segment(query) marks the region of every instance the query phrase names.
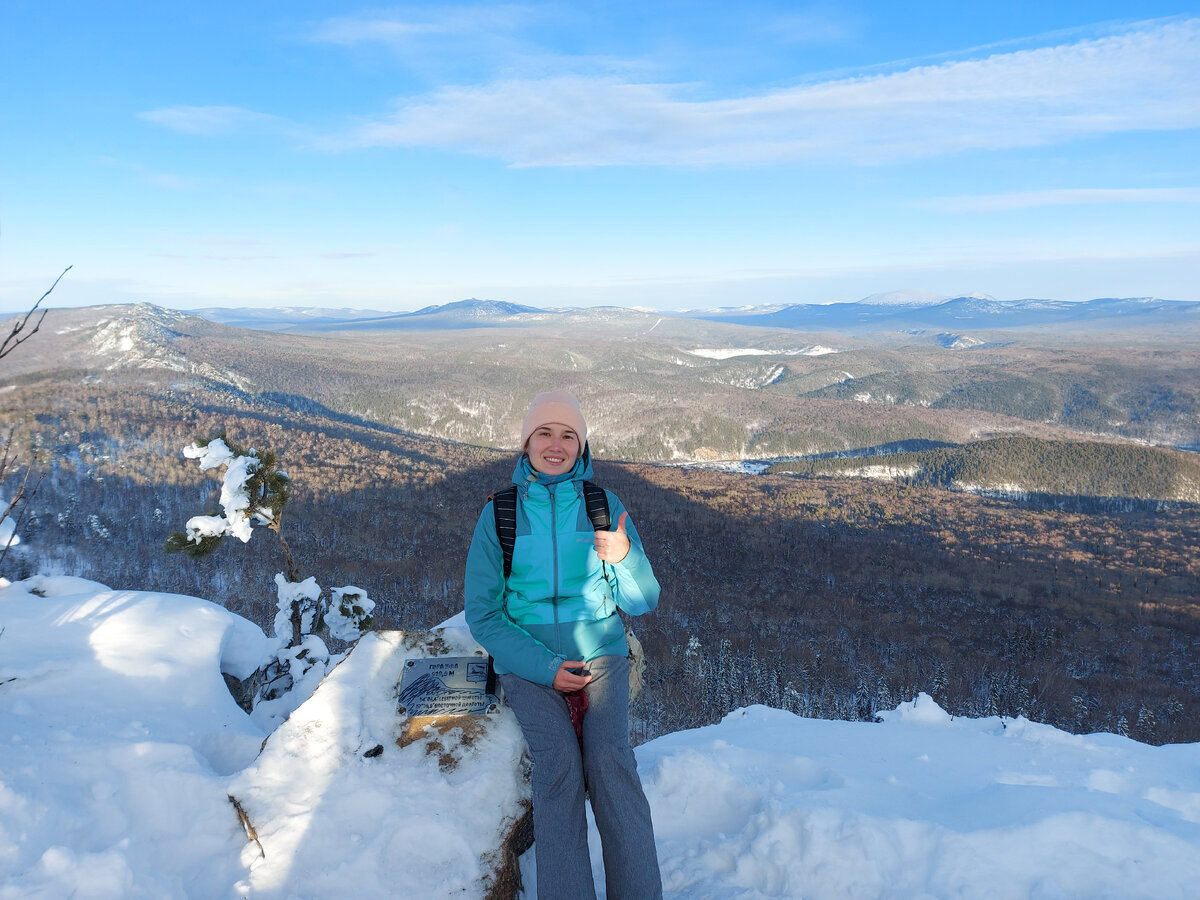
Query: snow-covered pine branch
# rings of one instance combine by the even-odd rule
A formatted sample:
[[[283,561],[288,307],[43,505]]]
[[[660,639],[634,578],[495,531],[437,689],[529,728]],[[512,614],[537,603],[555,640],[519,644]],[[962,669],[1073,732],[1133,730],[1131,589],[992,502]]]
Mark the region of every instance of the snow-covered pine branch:
[[[277,611],[273,624],[274,646],[256,674],[261,685],[253,699],[254,714],[264,724],[277,724],[309,696],[331,665],[331,654],[318,631],[351,644],[370,628],[374,605],[365,590],[351,585],[332,589],[330,600],[325,600],[314,576],[302,580],[280,529],[283,508],[288,499],[290,483],[287,474],[278,469],[275,453],[240,449],[221,434],[205,442],[196,441],[181,451],[186,458],[197,460],[202,471],[224,468],[219,501],[222,513],[192,516],[182,531],[171,534],[164,548],[169,552],[184,552],[193,557],[208,556],[229,534],[247,544],[256,526],[266,526],[279,540],[288,571],[276,574]]]
[[[195,515],[186,522],[185,531],[172,533],[164,546],[167,552],[184,552],[193,557],[204,557],[214,552],[226,535],[232,535],[245,543],[250,540],[255,526],[266,525],[279,535],[279,524],[283,508],[289,497],[290,482],[286,473],[278,469],[275,454],[269,451],[243,450],[228,443],[224,435],[219,435],[204,443],[197,441],[182,450],[184,457],[198,460],[202,472],[225,466],[220,497],[221,515]],[[289,576],[294,576],[288,549],[280,534],[280,540],[289,564]]]

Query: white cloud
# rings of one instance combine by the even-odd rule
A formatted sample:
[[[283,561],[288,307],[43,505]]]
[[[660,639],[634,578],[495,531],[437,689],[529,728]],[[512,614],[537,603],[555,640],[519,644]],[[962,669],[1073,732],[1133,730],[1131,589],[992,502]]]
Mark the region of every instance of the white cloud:
[[[410,9],[395,13],[374,13],[330,18],[318,24],[305,37],[313,43],[338,45],[354,53],[367,53],[376,48],[392,54],[394,64],[430,84],[475,83],[489,77],[488,73],[503,72],[510,78],[519,73],[541,79],[550,74],[644,70],[647,63],[613,56],[565,53],[545,47],[535,37],[565,25],[577,27],[589,17],[581,11],[558,3],[506,4]]]
[[[1051,206],[1126,203],[1200,203],[1200,188],[1176,187],[1165,188],[1104,189],[1100,188],[1057,189],[968,196],[935,198],[921,205],[949,212],[964,212],[1018,210],[1036,207]]]
[[[1148,23],[1118,35],[862,77],[844,78],[748,96],[715,100],[688,100],[690,86],[630,82],[617,78],[566,76],[499,80],[486,85],[443,88],[427,98],[401,101],[393,113],[363,123],[334,142],[341,146],[425,146],[499,157],[514,165],[693,165],[835,160],[868,164],[934,156],[965,150],[1039,146],[1112,132],[1200,128],[1200,20]]]
[[[404,16],[368,14],[330,18],[317,26],[309,36],[314,42],[347,45],[370,43],[404,46],[416,39],[423,39],[433,35],[458,36],[493,34],[515,31],[537,18],[538,12],[534,7],[515,4],[472,6],[423,9]]]
[[[393,19],[337,18],[323,23],[313,32],[312,39],[317,42],[350,45],[375,42],[391,44],[405,42],[411,39],[444,32],[444,28],[436,24],[401,21]]]
[[[285,127],[285,121],[279,117],[233,106],[174,106],[145,111],[138,114],[140,118],[174,131],[201,136],[212,136],[263,128],[275,130]]]

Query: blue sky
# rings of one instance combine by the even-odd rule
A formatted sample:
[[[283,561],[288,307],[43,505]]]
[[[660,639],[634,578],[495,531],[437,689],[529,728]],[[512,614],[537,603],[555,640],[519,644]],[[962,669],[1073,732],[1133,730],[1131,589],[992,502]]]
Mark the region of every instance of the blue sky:
[[[1200,11],[1161,3],[1055,2],[1001,4],[845,2],[427,4],[379,6],[275,0],[197,3],[0,0],[0,310],[24,309],[70,264],[51,305],[149,301],[172,307],[312,305],[403,310],[475,296],[542,306],[614,304],[665,308],[849,300],[895,289],[1080,300],[1111,295],[1200,300]]]

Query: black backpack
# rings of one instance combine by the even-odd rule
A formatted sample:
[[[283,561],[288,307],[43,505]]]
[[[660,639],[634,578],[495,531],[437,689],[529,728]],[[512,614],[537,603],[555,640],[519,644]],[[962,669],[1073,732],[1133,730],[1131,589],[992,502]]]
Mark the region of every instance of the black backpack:
[[[504,577],[506,581],[511,574],[512,559],[515,544],[516,528],[517,485],[513,484],[505,489],[492,494],[489,498],[493,505],[496,532],[503,554]],[[604,489],[585,479],[582,483],[586,512],[594,530],[608,530],[611,523],[607,494]]]

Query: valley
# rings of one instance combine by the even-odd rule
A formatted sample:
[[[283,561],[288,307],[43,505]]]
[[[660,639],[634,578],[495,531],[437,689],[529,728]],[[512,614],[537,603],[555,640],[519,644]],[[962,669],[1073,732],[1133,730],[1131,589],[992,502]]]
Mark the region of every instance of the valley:
[[[43,331],[0,364],[0,415],[20,454],[34,453],[45,476],[5,567],[7,578],[40,569],[75,574],[122,588],[171,591],[210,598],[263,625],[273,614],[273,575],[283,563],[268,534],[195,563],[161,553],[164,537],[205,505],[216,485],[180,458],[184,444],[223,429],[239,442],[276,451],[295,488],[283,528],[299,565],[326,586],[353,583],[370,590],[382,628],[428,626],[461,608],[462,559],[483,499],[507,480],[520,417],[533,391],[556,385],[574,389],[587,411],[600,482],[616,490],[633,511],[665,590],[659,612],[634,623],[650,658],[649,687],[635,710],[639,739],[714,720],[736,706],[760,701],[816,717],[867,719],[924,689],[955,715],[1023,715],[1075,731],[1118,730],[1152,742],[1200,740],[1200,572],[1197,455],[1174,448],[1200,442],[1200,388],[1194,324],[1049,332],[1040,326],[1001,334],[975,329],[976,349],[957,349],[912,333],[811,332],[623,310],[527,311],[483,308],[467,328],[443,307],[437,328],[330,325],[252,330],[147,306],[52,310]],[[751,460],[777,463],[768,474],[749,476],[699,466]]]

